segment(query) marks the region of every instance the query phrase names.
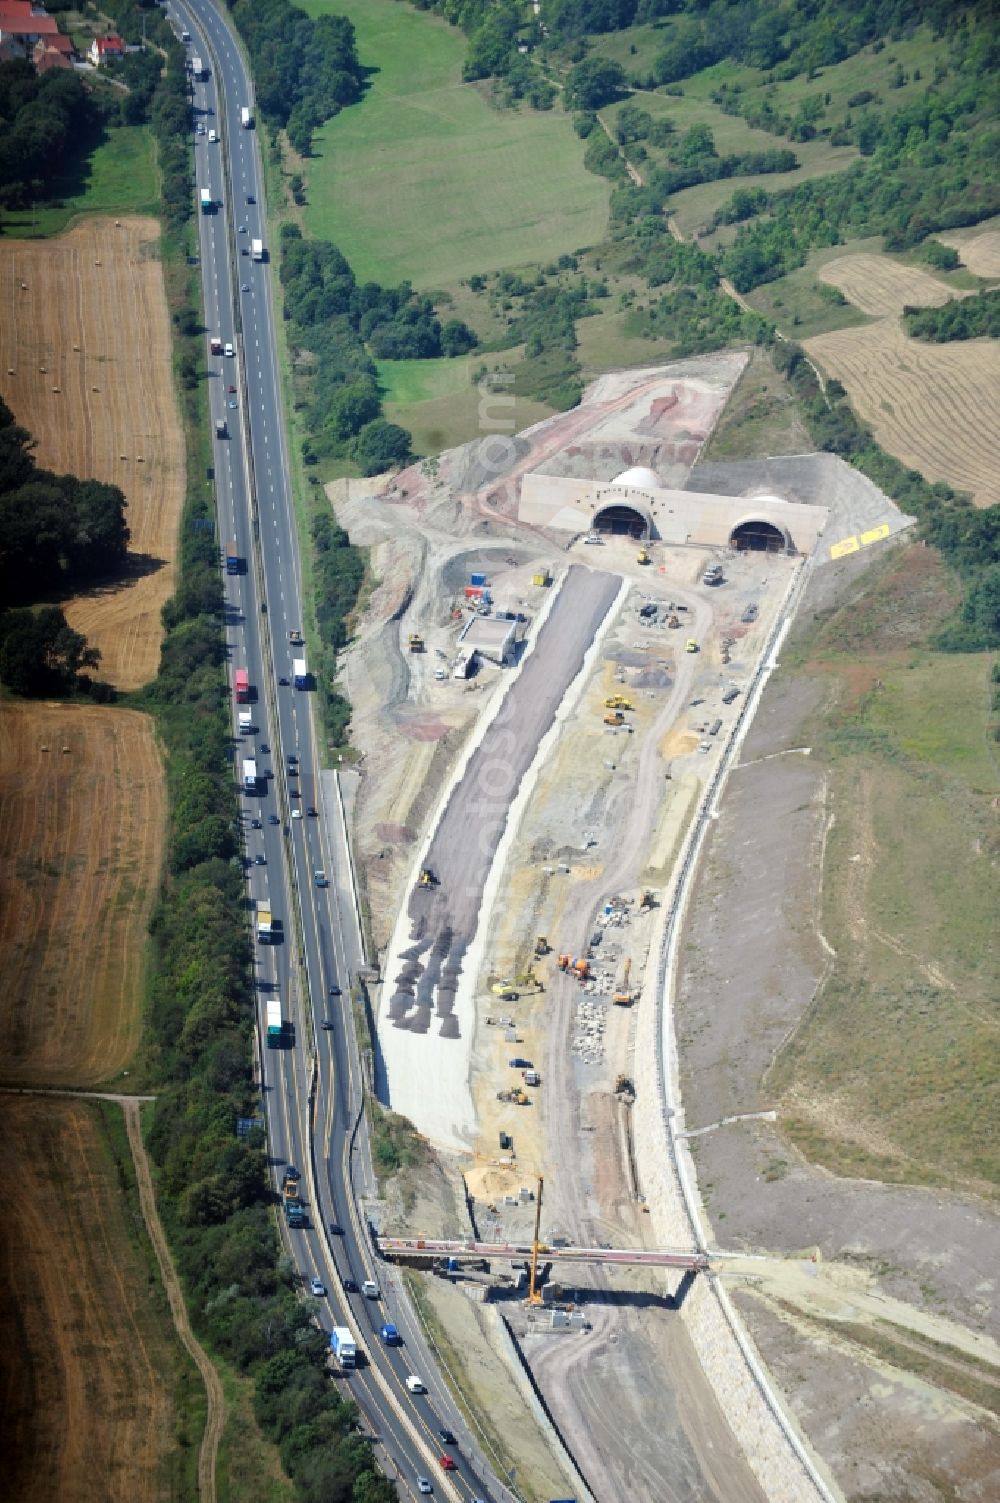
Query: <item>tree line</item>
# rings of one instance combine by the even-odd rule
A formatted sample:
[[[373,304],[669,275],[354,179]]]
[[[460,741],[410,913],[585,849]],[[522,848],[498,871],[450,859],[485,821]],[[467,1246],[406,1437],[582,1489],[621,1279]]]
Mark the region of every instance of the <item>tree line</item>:
[[[125,82],[128,92],[120,96],[103,96],[106,123],[149,124],[156,141],[164,219],[169,229],[176,230],[192,215],[190,147],[190,90],[185,51],[163,12],[150,0],[102,0],[101,11],[113,19],[119,33],[129,45],[144,44],[144,50],[109,62],[105,71]]]
[[[410,436],[405,430],[384,420],[375,360],[426,359],[465,354],[479,342],[471,329],[458,319],[440,320],[431,297],[416,294],[408,282],[389,289],[372,282],[359,284],[342,252],[329,242],[304,237],[297,225],[285,224],[281,230],[279,275],[284,291],[284,309],[294,350],[311,357],[303,383],[309,390],[306,403],[309,455],[314,462],[317,457],[352,457],[365,474],[374,474],[406,461],[410,453]]]
[[[246,44],[252,62],[258,110],[269,123],[286,128],[292,147],[302,155],[310,155],[313,132],[344,108],[360,99],[365,75],[357,57],[354,26],[343,16],[323,15],[314,19],[287,0],[227,0],[235,23]]]
[[[933,342],[947,342],[985,337],[1000,338],[1000,290],[993,289],[966,297],[953,299],[939,307],[921,308],[904,307],[904,323],[906,330],[911,336]]]

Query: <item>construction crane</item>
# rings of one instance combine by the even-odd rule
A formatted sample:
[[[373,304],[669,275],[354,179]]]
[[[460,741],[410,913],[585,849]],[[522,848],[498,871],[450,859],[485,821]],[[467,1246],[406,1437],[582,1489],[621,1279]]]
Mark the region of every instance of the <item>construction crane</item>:
[[[542,1304],[542,1297],[537,1287],[537,1278],[538,1260],[541,1249],[539,1238],[543,1191],[543,1177],[540,1173],[537,1179],[536,1202],[536,1210],[531,1255],[528,1298],[528,1306],[538,1306]]]

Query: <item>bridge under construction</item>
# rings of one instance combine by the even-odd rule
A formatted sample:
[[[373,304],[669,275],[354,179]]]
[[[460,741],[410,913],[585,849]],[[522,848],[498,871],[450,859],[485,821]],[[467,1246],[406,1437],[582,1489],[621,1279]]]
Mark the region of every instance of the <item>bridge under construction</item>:
[[[527,1242],[521,1243],[491,1243],[468,1240],[437,1240],[425,1238],[412,1239],[380,1237],[375,1239],[377,1250],[387,1260],[414,1262],[448,1259],[460,1263],[464,1260],[483,1259],[499,1261],[520,1262],[540,1257],[552,1262],[673,1268],[696,1272],[707,1271],[710,1263],[709,1254],[699,1251],[600,1248]]]

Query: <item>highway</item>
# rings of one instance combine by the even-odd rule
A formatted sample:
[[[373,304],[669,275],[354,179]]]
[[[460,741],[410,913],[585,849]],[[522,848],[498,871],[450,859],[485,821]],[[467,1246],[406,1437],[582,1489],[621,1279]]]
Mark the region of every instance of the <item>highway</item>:
[[[281,943],[254,944],[262,1098],[276,1192],[289,1163],[300,1169],[309,1226],[282,1229],[304,1281],[318,1275],[329,1292],[314,1301],[321,1326],[352,1324],[367,1359],[354,1373],[335,1379],[349,1389],[402,1496],[418,1497],[417,1477],[428,1477],[437,1496],[463,1503],[511,1496],[459,1447],[441,1445],[439,1429],[468,1434],[401,1301],[393,1306],[344,1290],[344,1280],[395,1283],[395,1276],[374,1257],[372,1242],[358,1212],[351,1175],[363,1092],[349,993],[364,956],[354,913],[341,914],[335,877],[337,810],[324,807],[309,693],[292,685],[292,660],[307,653],[288,639],[303,626],[301,577],[275,343],[270,261],[249,254],[254,238],[268,245],[258,131],[241,127],[240,110],[254,102],[245,62],[226,21],[210,0],[172,0],[164,8],[178,34],[189,31],[188,55],[204,60],[208,75],[193,82],[194,200],[207,188],[214,210],[198,214],[211,426],[224,419],[228,436],[212,438],[220,552],[233,542],[244,566],[238,575],[223,574],[230,683],[240,668],[249,674],[253,731],[240,738],[233,704],[235,774],[246,757],[257,761],[258,792],[241,795],[243,836],[251,917],[268,905],[282,928]],[[290,1027],[285,1048],[265,1046],[265,1002],[277,996]],[[386,1318],[402,1327],[404,1346],[385,1349],[377,1333]],[[404,1381],[415,1371],[430,1391],[414,1396]],[[216,336],[233,354],[209,355],[209,336]],[[437,1458],[444,1452],[455,1458],[456,1471],[444,1472]],[[330,886],[316,886],[317,871],[329,874]]]

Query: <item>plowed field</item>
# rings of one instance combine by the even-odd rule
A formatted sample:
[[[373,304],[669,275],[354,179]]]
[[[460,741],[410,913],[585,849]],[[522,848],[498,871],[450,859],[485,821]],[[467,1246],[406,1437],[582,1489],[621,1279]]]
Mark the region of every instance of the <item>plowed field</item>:
[[[972,493],[976,505],[987,506],[1000,502],[1000,407],[995,396],[1000,387],[1000,342],[982,339],[944,344],[926,343],[908,338],[896,316],[869,325],[833,331],[805,341],[805,348],[825,373],[841,381],[858,415],[870,425],[882,447],[931,481],[941,480]]]
[[[158,247],[158,226],[155,220],[94,218],[49,241],[0,241],[0,389],[18,420],[37,438],[37,459],[43,467],[118,484],[128,500],[127,520],[131,530],[129,578],[77,598],[66,608],[67,619],[102,652],[100,676],[126,690],[150,681],[156,670],[162,633],[160,610],[173,589],[176,539],[185,481],[184,443],[172,378],[170,324]]]
[[[184,1495],[175,1394],[188,1366],[178,1346],[161,1286],[155,1281],[136,1206],[122,1190],[132,1173],[124,1141],[114,1149],[96,1105],[56,1098],[0,1096],[0,1128],[5,1149],[0,1158],[0,1412],[2,1416],[3,1496],[7,1503],[152,1503]]]
[[[0,1000],[0,1080],[19,1083],[84,1085],[108,1079],[127,1065],[139,1035],[141,963],[146,928],[162,857],[165,810],[165,780],[150,718],[135,712],[110,708],[5,704],[0,711]]]
[[[848,300],[866,314],[878,316],[900,313],[905,305],[916,307],[941,305],[960,294],[928,272],[893,260],[889,257],[870,254],[856,254],[837,258],[825,264],[818,273],[820,280],[838,288]]]

